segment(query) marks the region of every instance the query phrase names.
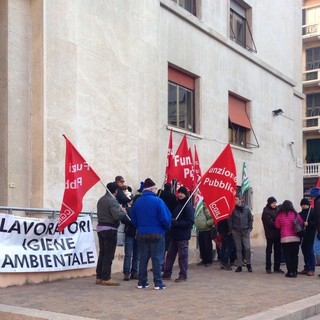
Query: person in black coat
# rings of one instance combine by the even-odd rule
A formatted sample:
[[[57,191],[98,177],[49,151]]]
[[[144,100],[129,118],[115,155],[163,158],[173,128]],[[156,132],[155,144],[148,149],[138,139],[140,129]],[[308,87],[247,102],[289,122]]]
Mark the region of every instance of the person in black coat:
[[[303,198],[300,203],[302,211],[299,213],[304,222],[304,229],[303,236],[301,240],[301,248],[304,258],[304,269],[297,273],[304,274],[309,276],[313,276],[315,271],[315,256],[313,248],[314,244],[315,232],[316,232],[315,228],[314,213],[313,209],[310,207],[310,203],[308,199]]]
[[[274,272],[279,273],[284,273],[284,271],[280,269],[281,257],[281,249],[280,234],[280,230],[275,227],[275,220],[277,213],[277,200],[273,197],[269,197],[267,200],[267,204],[263,210],[262,216],[262,220],[266,238],[267,242],[266,251],[266,264],[265,268],[267,273],[271,274],[271,265],[272,265],[271,261],[272,249],[274,252]]]
[[[158,196],[162,199],[167,206],[172,215],[172,213],[176,205],[177,201],[176,197],[171,191],[171,185],[170,183],[166,183],[164,186],[164,190],[160,189],[158,192]],[[165,251],[167,251],[169,246],[170,240],[170,230],[168,229],[165,234]]]
[[[177,282],[187,281],[189,239],[191,238],[191,232],[194,221],[194,209],[188,200],[188,190],[184,187],[180,187],[177,194],[178,200],[177,204],[173,212],[173,216],[171,228],[170,233],[170,242],[166,257],[163,274],[163,279],[171,279],[173,265],[175,261],[177,255],[178,255],[179,273],[179,277],[174,281]]]

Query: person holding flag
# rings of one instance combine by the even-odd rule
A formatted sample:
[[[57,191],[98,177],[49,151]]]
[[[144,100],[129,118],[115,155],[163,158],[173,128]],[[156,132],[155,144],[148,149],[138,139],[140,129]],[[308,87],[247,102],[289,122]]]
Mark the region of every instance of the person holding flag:
[[[177,195],[178,201],[172,215],[173,216],[172,223],[170,231],[170,242],[166,257],[162,279],[171,280],[173,266],[178,253],[178,261],[180,270],[179,273],[179,277],[174,282],[182,282],[187,280],[188,261],[188,257],[189,241],[191,237],[191,232],[194,221],[194,209],[188,200],[188,190],[184,187],[179,187]]]
[[[112,261],[113,261],[117,243],[117,230],[120,224],[120,220],[126,216],[126,210],[122,208],[116,199],[117,191],[117,185],[114,181],[107,184],[107,192],[99,200],[97,204],[97,217],[98,219],[97,230],[99,242],[99,255],[96,270],[96,284],[100,284],[110,286],[118,286],[121,284],[111,278],[111,271]]]

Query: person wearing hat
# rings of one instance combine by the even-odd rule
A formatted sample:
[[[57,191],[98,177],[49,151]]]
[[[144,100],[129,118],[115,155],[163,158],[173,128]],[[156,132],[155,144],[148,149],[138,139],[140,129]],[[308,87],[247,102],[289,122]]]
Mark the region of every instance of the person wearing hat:
[[[148,273],[147,268],[150,257],[152,261],[152,268],[155,290],[161,290],[166,288],[166,287],[162,280],[161,272],[163,265],[165,246],[165,231],[170,227],[171,221],[171,213],[161,198],[157,198],[156,193],[157,189],[155,183],[148,177],[144,182],[144,189],[141,196],[133,203],[131,211],[131,217],[133,225],[137,228],[137,237],[140,256],[139,267],[138,282],[137,289],[143,289],[149,287],[148,278]]]
[[[313,248],[314,244],[315,232],[314,213],[312,208],[311,208],[309,200],[307,198],[303,198],[300,202],[300,205],[303,210],[299,213],[304,222],[304,228],[303,237],[301,241],[301,249],[303,254],[304,260],[304,269],[297,274],[302,274],[310,276],[313,276],[315,271],[315,256]]]
[[[171,280],[172,271],[175,260],[178,254],[179,273],[179,277],[175,279],[175,282],[182,282],[187,280],[188,263],[188,259],[189,241],[191,237],[191,233],[192,227],[194,223],[194,209],[188,200],[189,197],[187,189],[184,187],[180,187],[177,192],[177,197],[178,199],[177,204],[172,214],[172,223],[170,231],[170,242],[165,261],[164,269],[163,274],[163,279]]]
[[[262,216],[262,220],[266,239],[267,243],[266,250],[265,267],[266,273],[271,274],[272,261],[271,263],[272,249],[274,254],[273,257],[274,262],[273,271],[276,273],[284,273],[284,271],[280,269],[281,259],[281,249],[280,234],[280,230],[275,227],[275,222],[277,211],[277,200],[272,196],[267,199],[267,203],[263,210]]]

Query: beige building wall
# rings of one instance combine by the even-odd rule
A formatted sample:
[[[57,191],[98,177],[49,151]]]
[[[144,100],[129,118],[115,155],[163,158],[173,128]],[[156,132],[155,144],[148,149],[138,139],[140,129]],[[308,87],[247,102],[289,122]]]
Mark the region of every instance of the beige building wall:
[[[170,0],[131,1],[117,0],[100,1],[40,0],[11,0],[0,2],[0,56],[1,148],[0,163],[3,169],[0,174],[0,205],[29,207],[60,208],[64,187],[64,169],[65,143],[62,134],[67,136],[106,184],[119,174],[124,176],[127,184],[135,190],[146,177],[152,177],[159,186],[163,183],[169,132],[167,125],[167,90],[169,64],[187,71],[197,77],[197,134],[188,134],[189,147],[197,146],[202,172],[206,171],[228,142],[228,91],[250,100],[249,114],[259,144],[259,148],[249,149],[233,147],[239,182],[243,162],[246,162],[250,182],[253,192],[253,212],[255,216],[255,226],[252,236],[255,245],[265,244],[259,216],[268,197],[275,196],[279,203],[288,198],[298,206],[302,193],[301,82],[301,1],[295,0],[245,1],[252,9],[252,32],[258,53],[249,52],[229,39],[229,1],[202,0],[198,2],[199,15],[195,17]],[[84,196],[83,211],[95,211],[97,199],[104,193],[103,184],[97,184]],[[176,151],[184,132],[174,128],[173,140]],[[286,117],[273,117],[272,110],[282,108]],[[293,146],[289,148],[289,141],[296,141]]]

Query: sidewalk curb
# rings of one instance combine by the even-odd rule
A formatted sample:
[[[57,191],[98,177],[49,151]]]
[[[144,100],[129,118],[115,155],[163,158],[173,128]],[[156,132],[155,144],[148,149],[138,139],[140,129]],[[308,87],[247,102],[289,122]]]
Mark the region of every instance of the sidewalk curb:
[[[239,320],[303,320],[318,314],[320,313],[320,294],[292,302],[282,306],[279,306],[263,312],[237,319]]]
[[[13,306],[8,305],[0,304],[0,312],[4,313],[8,318],[9,319],[15,319],[15,314],[19,319],[19,316],[25,316],[26,320],[30,319],[31,320],[35,319],[44,320],[42,319],[51,320],[62,320],[60,319],[67,320],[99,320],[97,319],[84,317],[66,314],[64,313],[58,313],[42,310]]]

